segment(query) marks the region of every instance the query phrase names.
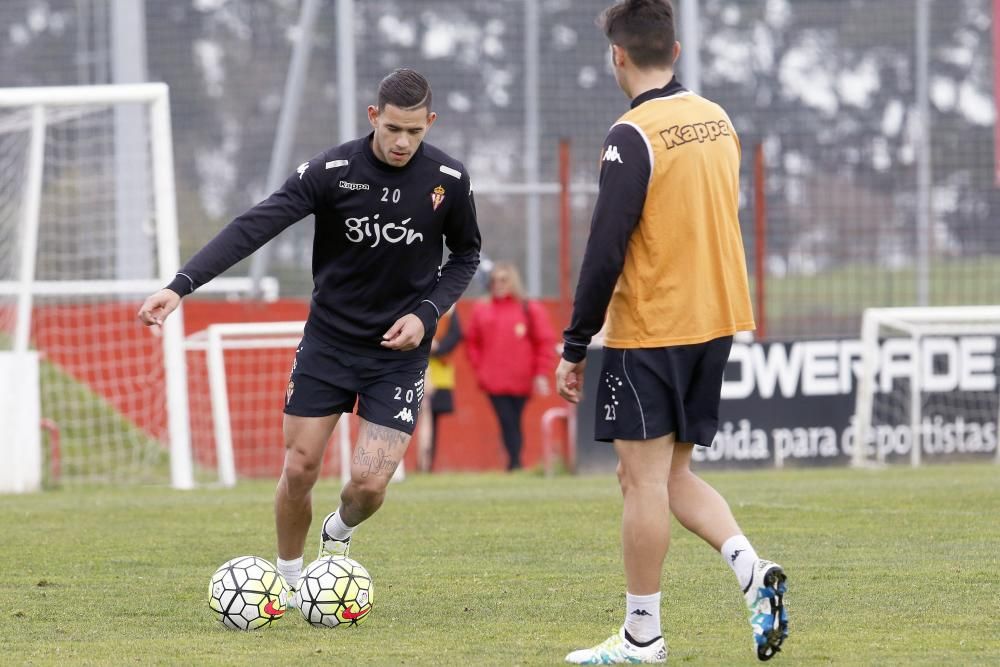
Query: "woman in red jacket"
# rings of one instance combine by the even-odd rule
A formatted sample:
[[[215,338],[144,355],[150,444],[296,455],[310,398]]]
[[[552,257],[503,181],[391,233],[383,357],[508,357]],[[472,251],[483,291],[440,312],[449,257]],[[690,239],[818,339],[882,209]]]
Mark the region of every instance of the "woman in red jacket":
[[[555,337],[546,312],[541,305],[524,299],[519,272],[512,263],[496,262],[490,277],[490,297],[474,306],[465,334],[466,351],[480,387],[488,394],[497,416],[508,456],[508,471],[521,468],[522,431],[521,419],[526,400],[534,393],[548,395],[548,379],[553,367]]]

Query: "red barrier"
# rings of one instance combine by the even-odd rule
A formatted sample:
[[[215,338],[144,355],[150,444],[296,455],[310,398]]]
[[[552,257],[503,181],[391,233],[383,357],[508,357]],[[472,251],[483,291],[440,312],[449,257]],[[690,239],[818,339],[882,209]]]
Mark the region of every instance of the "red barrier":
[[[125,354],[133,364],[154,368],[163,361],[161,339],[136,321],[137,302],[73,306],[40,306],[34,310],[36,346],[63,371],[105,398],[123,417],[155,438],[166,441],[166,416],[163,386],[140,378],[129,379],[127,387],[111,371]],[[226,358],[235,460],[240,476],[277,477],[284,456],[281,433],[282,403],[293,353],[293,349],[268,351],[227,351]],[[502,470],[506,463],[499,430],[487,397],[477,388],[462,345],[453,356],[456,367],[455,413],[441,417],[436,470]],[[273,303],[204,301],[192,298],[184,303],[185,329],[188,334],[204,329],[212,323],[304,320],[309,310],[305,301],[285,300]],[[190,410],[192,419],[193,447],[198,464],[209,467],[216,465],[204,354],[188,354]],[[567,404],[553,395],[530,400],[525,411],[523,461],[526,466],[540,465],[543,460],[542,414],[550,408]],[[558,301],[544,302],[556,329],[563,328]],[[412,446],[405,459],[408,470],[416,470],[416,446]],[[460,316],[468,317],[473,301],[459,303]],[[240,366],[253,363],[253,374],[239,372]],[[131,328],[143,330],[138,337]],[[335,456],[332,446],[327,458]]]

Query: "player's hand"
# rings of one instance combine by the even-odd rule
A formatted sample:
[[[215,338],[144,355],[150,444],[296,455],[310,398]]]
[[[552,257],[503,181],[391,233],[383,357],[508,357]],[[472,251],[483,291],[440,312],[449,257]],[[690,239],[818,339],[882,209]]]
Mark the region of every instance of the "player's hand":
[[[164,288],[150,296],[144,301],[137,314],[138,319],[144,324],[148,326],[162,326],[167,316],[177,308],[182,298],[175,292],[169,289]]]
[[[555,373],[556,389],[560,396],[573,403],[578,403],[582,396],[583,380],[586,363],[586,359],[576,363],[571,362],[565,359],[561,359]]]
[[[417,348],[423,340],[425,330],[422,322],[417,315],[410,313],[398,319],[383,336],[382,346],[391,349],[403,351],[407,351]]]

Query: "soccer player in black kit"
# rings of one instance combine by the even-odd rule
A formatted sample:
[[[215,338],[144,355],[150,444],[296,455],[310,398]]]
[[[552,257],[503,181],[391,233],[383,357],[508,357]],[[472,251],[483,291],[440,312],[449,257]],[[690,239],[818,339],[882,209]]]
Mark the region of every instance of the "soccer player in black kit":
[[[461,163],[422,140],[437,117],[431,109],[431,90],[426,78],[411,69],[397,69],[380,82],[377,105],[367,107],[373,131],[364,137],[332,148],[301,164],[278,191],[235,219],[188,261],[170,284],[145,300],[137,316],[145,325],[160,325],[183,297],[251,254],[286,228],[310,214],[316,215],[312,265],[314,287],[303,339],[296,352],[285,396],[283,430],[286,454],[275,497],[279,570],[292,588],[297,590],[312,513],[311,491],[319,475],[324,450],[341,413],[351,411],[357,400],[360,429],[352,458],[351,479],[342,489],[339,508],[322,521],[320,555],[347,555],[353,529],[380,508],[389,482],[409,444],[422,396],[430,345],[438,318],[458,300],[477,270],[481,242],[469,176]],[[442,267],[444,244],[450,252]]]

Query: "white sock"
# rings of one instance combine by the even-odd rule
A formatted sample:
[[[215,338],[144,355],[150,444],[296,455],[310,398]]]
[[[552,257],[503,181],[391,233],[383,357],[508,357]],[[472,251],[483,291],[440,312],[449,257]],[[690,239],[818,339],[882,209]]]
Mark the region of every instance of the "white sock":
[[[741,534],[728,538],[722,546],[720,553],[724,561],[730,566],[737,578],[741,589],[746,589],[750,582],[754,564],[758,558],[757,554],[747,538]]]
[[[339,508],[336,512],[328,517],[324,523],[323,530],[328,536],[336,540],[344,541],[350,538],[356,527],[347,525],[340,517]]]
[[[662,634],[660,619],[660,606],[661,592],[648,595],[633,595],[626,592],[626,606],[625,629],[629,636],[637,642],[642,643],[649,642],[663,635]]]
[[[277,557],[277,569],[290,587],[296,590],[303,566],[303,557],[301,556],[295,559],[285,560]]]

